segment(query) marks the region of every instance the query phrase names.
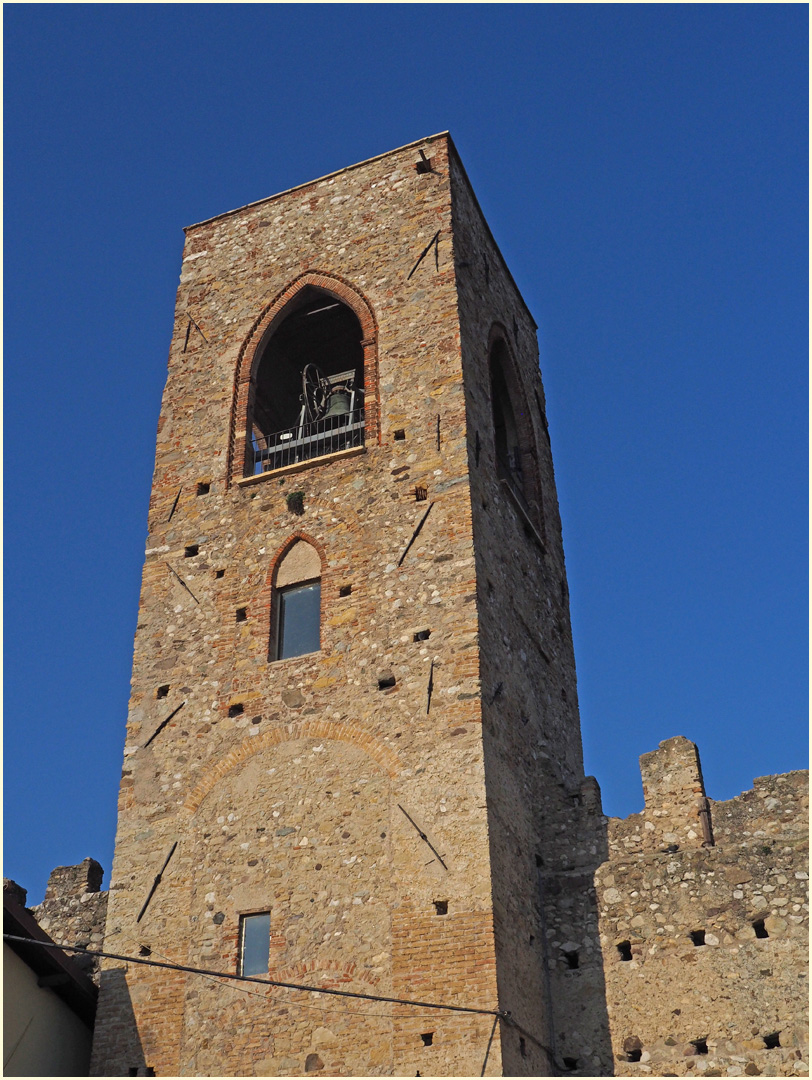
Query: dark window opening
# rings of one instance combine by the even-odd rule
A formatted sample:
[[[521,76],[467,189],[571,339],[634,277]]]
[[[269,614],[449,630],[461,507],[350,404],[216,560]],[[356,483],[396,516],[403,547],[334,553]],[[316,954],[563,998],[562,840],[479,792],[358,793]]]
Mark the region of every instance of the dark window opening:
[[[695,947],[704,946],[705,944],[705,930],[695,930],[690,932],[690,937]]]
[[[414,492],[416,501],[426,501],[427,497],[427,487],[416,486]]]
[[[151,956],[151,948],[147,945],[139,945],[139,955],[144,956]]]
[[[229,717],[234,717],[238,716],[242,714],[244,710],[244,705],[237,703],[239,704],[234,704],[229,707],[228,714]]]
[[[309,286],[297,295],[288,314],[261,348],[255,376],[255,388],[249,426],[252,449],[248,473],[260,473],[364,444],[364,384],[362,332],[359,320],[349,307],[328,294]]]
[[[420,1037],[423,1043],[423,1045],[428,1046],[432,1045],[434,1032],[427,1032],[425,1033],[421,1033]]]
[[[519,1042],[520,1055],[523,1059],[527,1056],[526,1041],[523,1037],[520,1037]]]
[[[706,1038],[701,1038],[699,1039],[691,1040],[691,1044],[695,1047],[696,1054],[701,1055],[708,1055],[708,1050]]]
[[[352,586],[350,585],[343,586],[339,588],[339,597],[345,597],[351,595],[352,591]]]
[[[270,944],[270,912],[264,912],[255,914],[242,916],[240,920],[240,948],[238,974],[248,976],[268,974],[269,966]]]
[[[631,1049],[626,1051],[625,1058],[627,1062],[640,1062],[642,1054],[642,1049]]]
[[[616,947],[621,961],[632,961],[632,951],[630,941],[622,941],[624,942],[618,943]]]
[[[186,558],[189,558],[197,556],[199,552],[199,545],[195,544],[193,545],[185,546],[185,550],[184,554]]]
[[[218,580],[223,578],[225,574],[225,570],[224,569],[220,569],[215,571],[215,576]]]
[[[399,429],[394,431],[394,435],[393,437],[395,441],[401,441],[405,440],[405,429]]]
[[[158,687],[156,693],[156,699],[166,698],[168,696],[170,688],[170,684],[165,684]]]
[[[575,1071],[578,1067],[578,1061],[576,1058],[568,1057],[563,1057],[563,1065],[566,1071]]]
[[[763,1038],[765,1049],[774,1049],[780,1047],[780,1032],[774,1032],[763,1036]]]
[[[431,630],[427,629],[418,632],[414,634],[413,639],[414,642],[418,642],[426,640],[430,637]]]
[[[570,951],[565,951],[563,955],[568,969],[579,969],[579,956],[577,950],[572,950]]]
[[[197,485],[197,496],[202,496],[208,494],[210,491],[210,484],[205,482],[199,482]]]
[[[396,685],[396,681],[395,676],[390,674],[390,675],[378,677],[378,689],[383,690],[390,689]]]
[[[762,918],[754,921],[752,925],[755,933],[755,937],[761,939],[765,939],[769,937],[769,934],[765,926],[765,922]]]
[[[316,581],[279,590],[278,595],[278,619],[276,659],[285,659],[319,651],[320,647],[320,615],[321,611],[320,582]]]
[[[539,854],[535,854],[535,864],[537,868],[543,867],[543,857]]]
[[[243,608],[236,609],[236,622],[243,622],[247,620],[247,608]]]
[[[437,915],[443,916],[448,914],[448,900],[434,900],[433,903]]]
[[[514,410],[502,366],[507,362],[506,348],[503,342],[497,341],[493,348],[491,356],[491,384],[497,467],[497,473],[500,479],[506,480],[523,495],[524,484],[522,455]]]

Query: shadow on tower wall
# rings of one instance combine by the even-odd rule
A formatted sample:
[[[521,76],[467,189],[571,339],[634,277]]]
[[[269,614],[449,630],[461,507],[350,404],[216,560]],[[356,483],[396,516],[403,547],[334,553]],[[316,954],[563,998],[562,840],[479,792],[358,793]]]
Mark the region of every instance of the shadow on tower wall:
[[[594,879],[596,869],[608,858],[608,839],[605,819],[602,814],[600,791],[596,778],[586,777],[578,791],[565,796],[556,847],[544,853],[543,864],[538,869],[539,891],[543,915],[545,964],[548,981],[548,998],[551,1002],[548,1037],[555,1067],[560,1075],[611,1076],[614,1070],[599,927],[599,915]]]
[[[90,1076],[102,1076],[153,1075],[152,1071],[148,1069],[132,1005],[125,968],[102,970],[100,977],[100,992],[90,1069]]]

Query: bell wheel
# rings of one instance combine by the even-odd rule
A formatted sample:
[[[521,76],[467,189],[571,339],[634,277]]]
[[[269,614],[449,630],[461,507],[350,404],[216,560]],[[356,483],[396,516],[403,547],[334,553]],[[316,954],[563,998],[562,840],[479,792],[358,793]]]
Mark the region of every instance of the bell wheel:
[[[302,399],[305,406],[307,419],[311,422],[318,420],[325,414],[329,400],[330,384],[319,367],[313,363],[309,363],[304,367],[302,375],[303,385]]]

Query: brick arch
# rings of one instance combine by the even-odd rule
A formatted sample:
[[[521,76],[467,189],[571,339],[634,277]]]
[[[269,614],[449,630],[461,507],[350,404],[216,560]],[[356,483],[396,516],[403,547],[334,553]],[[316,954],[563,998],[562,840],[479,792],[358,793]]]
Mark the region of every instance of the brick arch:
[[[520,370],[506,327],[498,322],[494,322],[489,331],[487,345],[488,393],[493,417],[492,383],[493,375],[492,353],[497,343],[503,346],[507,361],[501,367],[513,408],[515,422],[519,432],[522,452],[522,466],[529,480],[525,488],[536,526],[544,537],[543,494],[539,468],[537,442],[527,396],[520,375]]]
[[[363,293],[342,277],[322,271],[313,270],[304,272],[283,288],[266,306],[254,322],[239,352],[235,374],[229,438],[227,484],[231,484],[245,475],[248,418],[256,366],[261,346],[266,338],[284,318],[288,306],[301,290],[309,286],[321,289],[347,305],[357,317],[362,328],[366,422],[366,432],[380,443],[380,401],[378,372],[377,323],[371,306]]]
[[[321,576],[323,581],[328,571],[326,550],[323,544],[311,535],[301,530],[290,534],[271,559],[266,577],[266,593],[272,589],[277,569],[287,554],[296,542],[303,541],[313,547],[319,556],[321,563]]]
[[[359,967],[355,962],[342,962],[332,959],[320,960],[316,958],[305,962],[271,970],[268,976],[275,980],[288,982],[308,980],[316,972],[324,972],[335,973],[336,978],[321,984],[329,986],[335,984],[343,987],[346,983],[364,983],[372,987],[379,985],[380,977],[372,972]],[[269,987],[268,994],[272,993],[279,988]]]
[[[208,770],[181,806],[187,813],[194,815],[206,797],[223,777],[261,752],[283,743],[306,738],[350,743],[362,751],[377,764],[379,768],[391,778],[397,777],[402,765],[397,755],[379,739],[359,725],[348,721],[329,721],[312,719],[275,727],[259,736],[245,739],[225,755]]]

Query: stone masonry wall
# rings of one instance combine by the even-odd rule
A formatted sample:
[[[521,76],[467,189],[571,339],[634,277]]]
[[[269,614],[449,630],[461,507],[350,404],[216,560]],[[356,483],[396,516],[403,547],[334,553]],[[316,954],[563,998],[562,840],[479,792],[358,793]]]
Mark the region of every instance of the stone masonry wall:
[[[493,846],[480,706],[479,598],[469,488],[469,443],[454,254],[461,240],[451,218],[450,140],[439,136],[188,229],[159,429],[107,927],[108,943],[186,964],[235,972],[240,915],[270,909],[272,978],[495,1010],[504,994],[494,936]],[[491,1075],[503,1072],[501,1024],[492,1035],[493,1017],[335,999],[113,964],[104,969],[92,1070],[100,1076],[148,1066],[159,1075],[390,1075]],[[251,390],[246,362],[284,304],[301,284],[315,285],[360,311],[370,414],[365,447],[295,469],[242,479],[234,473]],[[274,569],[295,538],[313,545],[322,565],[321,651],[269,663]],[[531,1017],[524,1070],[538,1068]],[[303,513],[289,509],[286,494],[303,492]],[[432,169],[417,171],[422,147]]]
[[[101,950],[103,941],[108,897],[107,891],[101,891],[103,872],[101,865],[93,858],[86,858],[82,863],[71,866],[58,867],[50,874],[43,902],[29,908],[40,926],[58,944]],[[99,982],[99,965],[96,959],[79,954],[69,954],[77,966],[88,972],[95,982]]]
[[[561,530],[534,322],[515,287],[457,158],[452,159],[455,244],[464,378],[468,415],[468,454],[476,563],[483,737],[500,1001],[518,1025],[503,1034],[503,1060],[506,1075],[550,1075],[562,1069],[547,1002],[552,989],[547,974],[543,873],[567,865],[568,853],[559,831],[563,811],[584,780],[575,671]],[[535,499],[525,510],[497,469],[489,352],[497,338],[505,345],[513,409],[524,436],[522,468]]]
[[[556,1016],[577,1075],[643,1075],[776,1076],[808,1074],[808,774],[799,772],[755,780],[754,789],[724,803],[706,799],[696,745],[681,736],[661,743],[659,749],[640,758],[645,792],[645,811],[623,820],[592,816],[596,851],[605,851],[588,885],[599,910],[598,941],[578,918],[572,918],[588,893],[575,886],[558,894],[559,907],[550,924],[551,954],[577,954],[578,967],[559,970]],[[570,827],[586,866],[589,823],[582,806],[574,810]],[[603,993],[610,1046],[596,1001]],[[705,814],[710,817],[711,841],[706,839]],[[596,1064],[595,1047],[603,1047]]]

